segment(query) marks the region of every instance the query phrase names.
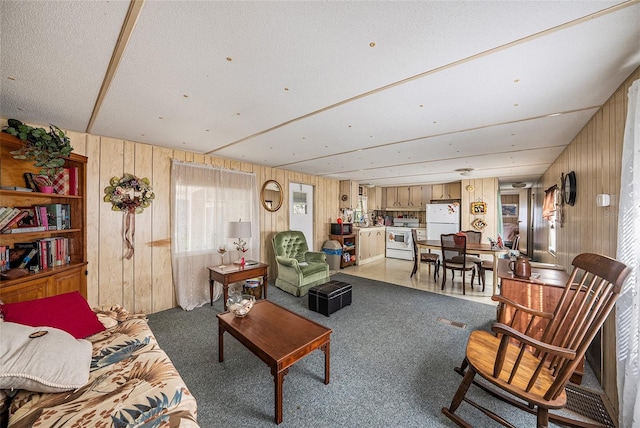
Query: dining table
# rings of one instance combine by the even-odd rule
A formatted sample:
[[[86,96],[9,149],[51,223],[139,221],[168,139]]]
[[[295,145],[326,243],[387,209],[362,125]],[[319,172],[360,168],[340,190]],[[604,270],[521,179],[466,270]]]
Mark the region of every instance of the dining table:
[[[493,295],[497,294],[498,288],[498,259],[509,252],[509,248],[493,246],[491,244],[481,243],[473,243],[467,242],[466,247],[466,253],[492,255],[493,257],[493,278],[492,282],[493,288]],[[441,250],[441,244],[440,240],[417,240],[416,244],[419,255],[424,249],[431,253],[431,250]],[[420,264],[418,264],[417,277],[418,282],[420,279]]]

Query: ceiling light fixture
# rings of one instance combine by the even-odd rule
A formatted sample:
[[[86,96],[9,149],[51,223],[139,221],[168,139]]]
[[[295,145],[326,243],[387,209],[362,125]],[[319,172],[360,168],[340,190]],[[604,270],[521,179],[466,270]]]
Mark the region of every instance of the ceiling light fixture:
[[[513,183],[512,186],[514,188],[522,188],[526,187],[526,183],[520,182],[515,182],[517,183]]]

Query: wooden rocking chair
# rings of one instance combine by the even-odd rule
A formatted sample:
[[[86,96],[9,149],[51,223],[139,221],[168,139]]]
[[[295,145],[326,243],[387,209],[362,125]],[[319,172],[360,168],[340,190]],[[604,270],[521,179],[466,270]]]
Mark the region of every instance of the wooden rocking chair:
[[[537,428],[547,428],[550,420],[568,426],[588,426],[583,423],[550,413],[548,409],[560,409],[566,405],[565,386],[583,358],[588,347],[614,306],[630,269],[623,264],[606,256],[586,253],[577,256],[573,261],[573,270],[554,313],[535,311],[498,295],[492,298],[501,303],[501,310],[507,304],[515,310],[512,320],[518,318],[518,313],[526,313],[531,318],[524,332],[517,331],[512,326],[496,322],[492,326],[493,334],[486,331],[473,331],[468,340],[465,358],[461,367],[456,369],[464,377],[449,407],[442,408],[443,413],[461,427],[473,426],[454,413],[463,400],[482,411],[487,416],[505,426],[513,426],[500,416],[465,397],[466,392],[472,383],[493,395],[523,410],[537,415]],[[488,382],[474,380],[476,373]]]

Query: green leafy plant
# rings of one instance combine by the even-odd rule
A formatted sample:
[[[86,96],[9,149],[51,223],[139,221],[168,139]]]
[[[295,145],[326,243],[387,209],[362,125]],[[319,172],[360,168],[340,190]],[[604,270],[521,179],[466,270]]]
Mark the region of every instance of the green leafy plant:
[[[26,145],[22,148],[18,150],[10,152],[15,159],[28,160],[34,160],[34,166],[41,168],[40,173],[45,175],[52,176],[64,165],[64,158],[70,155],[73,149],[70,144],[70,140],[60,128],[54,125],[49,125],[49,132],[42,128],[35,128],[25,124],[18,120],[14,119],[8,119],[8,126],[2,131],[15,136],[21,140],[26,141]]]

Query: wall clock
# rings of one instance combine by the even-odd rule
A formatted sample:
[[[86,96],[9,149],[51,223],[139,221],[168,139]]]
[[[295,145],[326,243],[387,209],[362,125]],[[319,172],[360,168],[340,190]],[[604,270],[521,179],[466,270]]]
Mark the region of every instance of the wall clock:
[[[562,194],[564,202],[565,203],[571,206],[575,205],[576,193],[576,176],[574,171],[571,172],[563,176],[562,181]]]

